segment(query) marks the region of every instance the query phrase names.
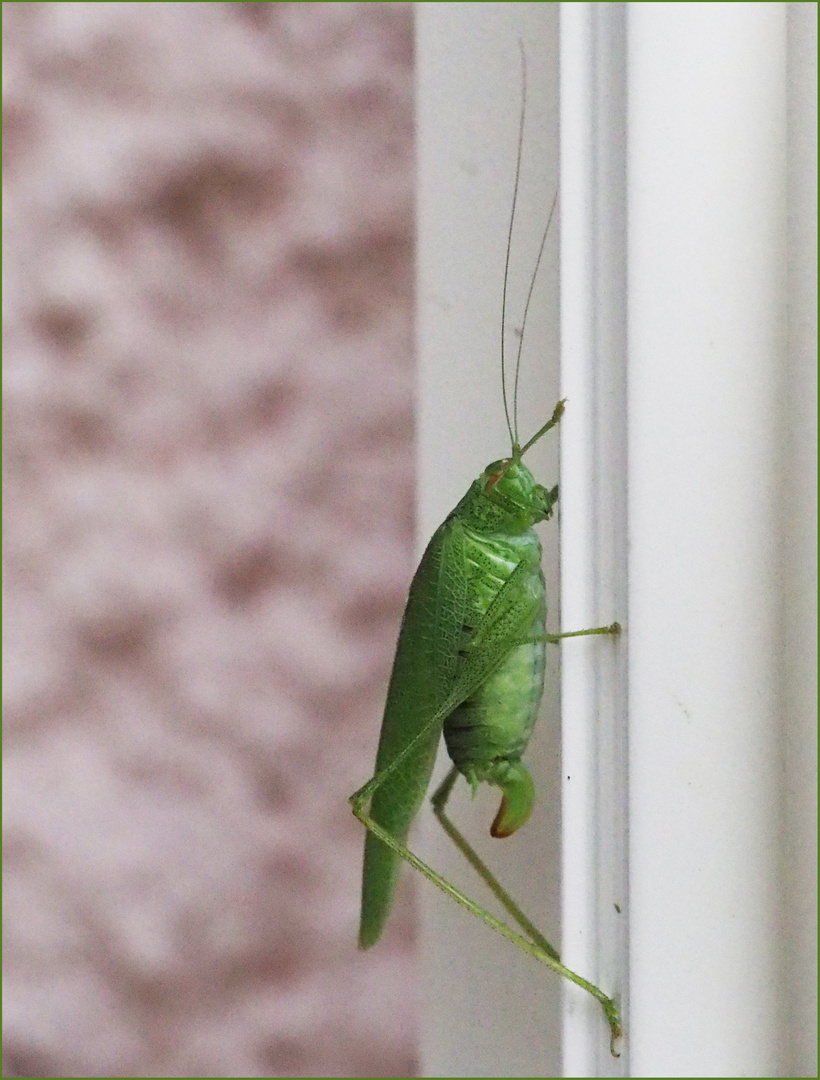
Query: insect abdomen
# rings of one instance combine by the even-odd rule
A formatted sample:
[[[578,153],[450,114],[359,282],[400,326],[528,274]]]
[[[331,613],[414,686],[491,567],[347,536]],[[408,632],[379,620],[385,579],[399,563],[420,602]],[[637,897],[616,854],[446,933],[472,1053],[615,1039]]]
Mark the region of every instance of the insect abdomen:
[[[514,647],[474,693],[444,720],[443,731],[449,754],[459,771],[472,783],[486,781],[497,783],[495,773],[499,762],[517,762],[526,748],[534,725],[544,685],[545,641],[530,640]],[[478,560],[485,577],[491,576],[494,582],[478,581],[470,593],[470,609],[478,616],[482,615],[502,584],[523,559],[527,563],[519,584],[536,602],[536,613],[526,638],[543,636],[545,628],[546,604],[544,581],[540,563],[541,549],[535,533],[530,530],[505,544],[508,550],[503,563],[499,558],[499,541],[493,538],[490,559]]]

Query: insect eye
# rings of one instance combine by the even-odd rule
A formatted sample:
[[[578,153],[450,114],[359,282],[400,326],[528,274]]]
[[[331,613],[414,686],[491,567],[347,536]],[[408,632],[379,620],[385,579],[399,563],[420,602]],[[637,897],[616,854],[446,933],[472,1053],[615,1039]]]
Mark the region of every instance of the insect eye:
[[[498,483],[500,479],[504,476],[510,463],[509,460],[505,460],[498,463],[498,468],[488,479],[485,485],[485,491],[490,489]]]

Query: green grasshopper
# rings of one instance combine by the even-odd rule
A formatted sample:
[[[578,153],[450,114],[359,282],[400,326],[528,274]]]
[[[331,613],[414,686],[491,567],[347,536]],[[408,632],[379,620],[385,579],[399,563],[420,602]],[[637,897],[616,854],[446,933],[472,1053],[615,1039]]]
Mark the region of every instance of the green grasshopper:
[[[445,813],[446,802],[460,773],[474,789],[483,781],[501,788],[501,805],[490,830],[493,837],[509,837],[527,821],[534,803],[534,783],[521,759],[533,730],[544,685],[546,645],[568,637],[619,633],[619,624],[560,634],[546,634],[546,599],[540,544],[532,525],[552,517],[559,489],[540,486],[522,460],[525,453],[560,420],[565,404],[560,400],[550,418],[522,448],[517,439],[517,388],[524,326],[541,257],[555,207],[553,202],[527,297],[516,366],[512,424],[507,404],[503,338],[501,351],[502,393],[511,445],[511,455],[488,466],[433,535],[411,583],[396,650],[377,753],[375,775],[349,799],[354,813],[366,828],[359,946],[366,950],[379,940],[393,903],[401,860],[407,861],[452,898],[526,952],[591,994],[602,1006],[610,1029],[613,1054],[621,1029],[618,1007],[602,990],[563,965],[558,954],[499,883]],[[432,798],[433,810],[446,832],[527,937],[521,935],[465,895],[407,848],[405,838],[427,792],[442,732],[453,767]],[[525,93],[524,89],[502,300],[502,327],[506,313],[507,278],[521,162]]]

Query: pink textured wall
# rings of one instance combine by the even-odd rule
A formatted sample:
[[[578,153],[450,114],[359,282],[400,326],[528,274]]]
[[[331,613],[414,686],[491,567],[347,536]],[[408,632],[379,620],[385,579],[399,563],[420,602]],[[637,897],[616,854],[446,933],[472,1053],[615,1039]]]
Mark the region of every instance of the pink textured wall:
[[[345,799],[370,773],[385,685],[412,560],[413,236],[412,7],[404,4],[9,3],[4,6],[5,360],[5,1075],[34,1076],[406,1076],[414,1069],[415,1001],[411,906],[406,887],[387,941],[365,957],[355,947],[362,834]]]

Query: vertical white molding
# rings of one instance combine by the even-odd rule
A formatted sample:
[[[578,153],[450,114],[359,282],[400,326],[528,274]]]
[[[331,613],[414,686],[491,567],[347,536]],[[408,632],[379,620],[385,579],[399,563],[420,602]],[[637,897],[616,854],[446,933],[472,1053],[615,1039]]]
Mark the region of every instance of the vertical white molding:
[[[625,13],[623,4],[561,4],[561,280],[562,394],[568,401],[561,431],[561,538],[562,626],[567,630],[627,620],[626,551],[625,231]],[[562,955],[565,962],[617,999],[628,1022],[627,981],[626,665],[628,636],[626,632],[619,639],[595,638],[567,641],[562,647]],[[599,1005],[576,987],[564,984],[564,1076],[628,1075],[629,1047],[625,1042],[617,1061],[610,1054],[608,1031]]]
[[[783,1076],[817,1076],[817,1059],[817,25],[817,3],[788,4],[788,348],[781,417],[784,437],[781,442],[781,534],[783,573],[782,639],[784,804],[783,835],[783,939],[781,957],[785,1054]]]
[[[519,37],[528,58],[528,101],[519,208],[512,250],[508,345],[513,359],[523,307],[540,240],[558,182],[558,5],[525,3],[436,3],[416,5],[418,93],[418,346],[420,366],[419,425],[420,473],[419,548],[489,461],[510,452],[500,394],[500,312],[505,248],[511,203],[521,95]],[[421,1068],[430,1076],[527,1076],[560,1074],[561,979],[488,929],[416,875],[407,872],[423,909],[424,999]],[[560,731],[557,680],[558,650],[553,650],[542,713],[526,758],[536,780],[538,804],[529,824],[509,840],[492,841],[488,829],[498,807],[498,793],[484,785],[473,801],[463,783],[453,796],[453,817],[547,937],[560,942]],[[532,434],[550,413],[558,397],[557,229],[550,240],[529,317],[522,368],[521,433]],[[417,850],[468,894],[497,911],[494,900],[426,811],[412,837]],[[551,626],[558,628],[558,525],[552,520],[542,528]],[[552,433],[528,455],[528,464],[546,485],[558,481],[558,437]]]
[[[778,1023],[779,817],[780,749],[779,745],[778,418],[784,355],[785,270],[786,4],[777,3],[629,4],[628,27],[628,93],[630,836],[631,1052],[633,1073],[645,1076],[778,1076],[782,1055]]]
[[[809,137],[817,59],[802,37],[816,5],[771,3],[571,4],[561,7],[561,395],[569,399],[561,430],[562,630],[621,619],[623,638],[569,641],[562,646],[563,746],[559,773],[554,672],[530,755],[542,800],[532,823],[507,845],[481,841],[496,805],[489,791],[456,801],[456,817],[546,931],[558,938],[558,890],[562,897],[561,948],[566,962],[621,998],[628,1028],[621,1059],[611,1059],[599,1006],[544,971],[417,881],[425,916],[425,1076],[559,1075],[559,1005],[563,997],[563,1069],[566,1075],[810,1075],[815,878],[802,853],[816,853],[812,757],[814,661],[814,522],[816,275],[816,193]],[[507,445],[498,391],[498,308],[519,95],[517,37],[523,37],[531,64],[530,108],[513,290],[524,290],[555,181],[557,146],[544,100],[556,95],[554,4],[418,4],[419,153],[420,545],[487,461]],[[559,394],[554,313],[547,304],[530,329],[524,431],[534,427]],[[477,898],[482,890],[427,820],[416,841],[423,854]],[[552,521],[543,533],[552,627],[557,623],[557,532]],[[803,53],[801,74],[787,83],[786,16]],[[531,462],[547,482],[556,475],[555,441],[546,440]],[[788,185],[786,165],[786,93],[791,101]],[[563,851],[559,881],[558,804],[562,802]]]

